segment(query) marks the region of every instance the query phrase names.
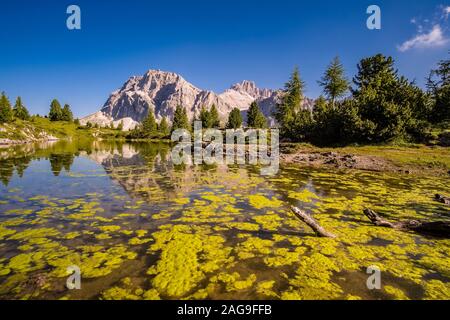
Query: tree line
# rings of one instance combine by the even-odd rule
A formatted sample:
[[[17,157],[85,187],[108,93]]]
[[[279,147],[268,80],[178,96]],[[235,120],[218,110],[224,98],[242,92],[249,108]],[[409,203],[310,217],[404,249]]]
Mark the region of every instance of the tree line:
[[[23,120],[30,120],[30,115],[26,107],[23,105],[21,97],[17,97],[14,106],[12,106],[8,98],[3,91],[0,98],[0,123],[8,123],[12,122],[15,118]]]
[[[318,83],[323,89],[323,95],[316,100],[312,110],[303,109],[303,104],[305,83],[301,80],[299,70],[295,69],[290,79],[285,85],[282,103],[278,105],[274,115],[280,127],[282,138],[291,141],[306,141],[326,145],[334,145],[354,143],[379,143],[396,141],[417,142],[424,142],[431,138],[431,127],[443,122],[447,127],[450,119],[450,60],[439,61],[436,69],[431,71],[427,81],[427,90],[423,90],[400,74],[395,68],[393,58],[378,54],[371,57],[363,59],[357,64],[357,73],[350,82],[345,75],[344,67],[337,57],[333,60]]]
[[[139,126],[132,130],[128,136],[130,138],[140,139],[151,138],[164,138],[169,136],[174,130],[181,129],[185,129],[189,131],[193,131],[194,125],[194,121],[201,121],[203,129],[218,128],[222,127],[217,107],[213,104],[209,110],[204,105],[198,114],[190,122],[185,108],[180,105],[176,107],[173,118],[172,126],[169,126],[167,119],[164,116],[158,125],[155,119],[154,111],[151,109],[146,117]],[[253,102],[247,112],[247,127],[252,128],[267,128],[268,124],[267,120],[257,103]],[[234,108],[228,115],[228,119],[225,125],[226,129],[236,129],[241,128],[243,124],[243,120],[241,112],[238,108]]]
[[[23,120],[27,121],[32,119],[28,110],[25,105],[24,105],[20,96],[16,100],[14,106],[12,106],[5,92],[2,92],[0,99],[0,123],[10,123],[17,119]],[[52,121],[62,121],[73,122],[74,120],[73,114],[70,107],[67,103],[62,107],[58,100],[54,99],[51,103],[49,112],[47,117]],[[78,119],[75,119],[75,122],[78,122]]]

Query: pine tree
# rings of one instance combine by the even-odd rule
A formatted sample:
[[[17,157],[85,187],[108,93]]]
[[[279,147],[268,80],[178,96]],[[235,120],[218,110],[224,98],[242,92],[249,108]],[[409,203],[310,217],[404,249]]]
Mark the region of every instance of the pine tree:
[[[200,109],[199,119],[202,123],[202,127],[205,128],[211,128],[211,121],[210,112],[207,110],[206,110],[205,106],[202,106],[201,111]]]
[[[52,121],[60,121],[62,118],[62,109],[60,104],[57,99],[54,99],[51,103],[50,107],[50,111],[48,116],[51,122]]]
[[[186,109],[184,108],[180,105],[178,105],[175,110],[173,123],[172,127],[172,131],[179,129],[183,129],[190,130],[190,127]]]
[[[340,62],[339,58],[337,56],[331,63],[325,72],[321,80],[317,82],[323,87],[324,92],[329,99],[333,108],[335,107],[335,103],[336,99],[344,96],[349,89],[349,83],[345,76],[345,72],[343,66]]]
[[[355,98],[358,98],[369,90],[376,91],[385,91],[397,85],[399,79],[397,70],[394,69],[394,61],[392,57],[386,57],[378,53],[377,55],[367,58],[361,60],[357,66],[358,71],[356,76],[353,78],[353,82],[356,87],[351,89],[352,93]]]
[[[437,69],[431,71],[428,80],[427,84],[428,90],[431,95],[433,99],[433,104],[432,111],[429,117],[431,121],[436,123],[450,120],[450,59],[439,61]]]
[[[157,124],[154,115],[153,109],[149,109],[146,118],[143,120],[141,125],[142,131],[145,137],[150,137],[154,136],[157,130]]]
[[[293,72],[289,81],[285,84],[284,95],[281,104],[277,105],[274,115],[280,126],[282,136],[291,138],[295,137],[294,127],[296,126],[295,121],[297,111],[298,112],[302,109],[303,99],[304,99],[303,92],[305,85],[305,83],[301,80],[298,68],[295,68]]]
[[[220,126],[220,121],[218,112],[217,108],[215,104],[213,104],[210,110],[210,122],[211,128],[219,128]]]
[[[61,115],[61,120],[64,121],[72,122],[73,120],[73,114],[69,105],[67,104],[65,104],[62,110]]]
[[[163,137],[167,137],[170,133],[170,129],[168,123],[165,116],[164,116],[160,122],[159,127],[159,131],[162,135]]]
[[[235,108],[230,112],[227,124],[227,129],[237,129],[241,127],[242,125],[242,118],[240,110],[237,108]]]
[[[249,109],[247,113],[247,123],[248,127],[253,128],[267,128],[267,120],[264,115],[261,111],[256,101],[251,104]]]
[[[13,108],[13,112],[14,116],[15,117],[22,120],[29,120],[30,118],[29,112],[28,111],[25,106],[24,106],[20,97],[17,97],[15,104]]]
[[[372,142],[382,142],[397,139],[409,138],[409,136],[420,137],[426,134],[424,123],[414,116],[418,114],[419,104],[425,104],[425,97],[419,88],[405,78],[398,75],[398,71],[394,67],[394,61],[392,57],[386,57],[379,54],[372,57],[362,59],[358,65],[358,72],[353,81],[356,86],[352,91],[356,104],[361,122],[364,126],[361,130],[361,136]]]
[[[9,100],[4,92],[3,92],[0,99],[0,123],[8,123],[12,121],[13,119],[13,112],[11,108],[11,104],[10,104]]]
[[[291,126],[292,135],[290,139],[297,141],[301,141],[309,139],[312,128],[313,123],[312,114],[309,110],[305,109],[301,109],[295,113],[294,120]]]
[[[120,121],[117,127],[118,132],[119,131],[123,131],[124,125],[123,121],[124,120]]]

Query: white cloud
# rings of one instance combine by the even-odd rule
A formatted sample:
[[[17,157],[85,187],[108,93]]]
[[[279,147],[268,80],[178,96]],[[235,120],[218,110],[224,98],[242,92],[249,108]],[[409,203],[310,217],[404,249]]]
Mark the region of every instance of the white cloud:
[[[446,44],[449,40],[445,36],[440,25],[436,24],[429,33],[419,34],[411,39],[406,41],[398,47],[398,51],[404,52],[414,48],[429,48],[438,47]]]
[[[448,7],[444,7],[443,9],[445,17],[446,17],[447,19],[450,14],[450,6],[446,6]]]

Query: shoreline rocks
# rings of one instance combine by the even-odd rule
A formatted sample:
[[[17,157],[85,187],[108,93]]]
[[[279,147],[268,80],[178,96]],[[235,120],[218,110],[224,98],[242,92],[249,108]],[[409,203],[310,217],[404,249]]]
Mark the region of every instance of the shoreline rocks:
[[[60,139],[53,136],[49,136],[43,139],[20,140],[15,140],[4,138],[0,138],[0,147],[10,146],[15,145],[20,145],[33,143],[46,142],[57,141]]]

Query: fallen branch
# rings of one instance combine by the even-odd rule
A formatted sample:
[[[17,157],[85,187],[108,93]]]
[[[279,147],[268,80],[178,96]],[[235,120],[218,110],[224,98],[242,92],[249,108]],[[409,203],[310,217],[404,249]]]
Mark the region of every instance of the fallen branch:
[[[380,217],[377,213],[372,210],[368,209],[364,209],[364,214],[368,217],[371,222],[377,226],[380,226],[392,228],[396,228],[398,227],[394,224]]]
[[[439,194],[436,194],[435,196],[435,200],[441,203],[448,205],[450,205],[450,199],[449,197],[445,197]]]
[[[296,216],[310,227],[311,227],[316,234],[317,236],[335,238],[337,237],[333,234],[327,231],[321,226],[320,226],[318,222],[308,214],[307,213],[300,210],[299,208],[292,206],[291,209],[292,211]]]
[[[364,214],[368,217],[371,222],[377,226],[387,227],[397,229],[403,231],[412,231],[421,234],[429,235],[433,236],[438,237],[450,238],[450,222],[448,221],[425,222],[416,220],[409,220],[401,222],[393,223],[386,220],[382,218],[374,211],[370,209],[364,209]]]

